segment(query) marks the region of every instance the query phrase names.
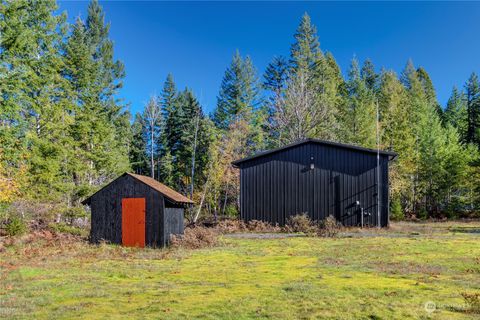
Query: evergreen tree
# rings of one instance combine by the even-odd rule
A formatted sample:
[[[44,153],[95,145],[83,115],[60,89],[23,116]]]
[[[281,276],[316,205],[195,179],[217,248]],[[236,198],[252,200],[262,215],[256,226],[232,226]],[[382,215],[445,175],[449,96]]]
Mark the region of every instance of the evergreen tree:
[[[71,130],[71,134],[76,144],[75,148],[77,156],[75,167],[75,175],[74,179],[79,187],[83,184],[98,185],[129,169],[128,152],[129,144],[124,135],[130,130],[126,126],[129,115],[123,111],[123,106],[119,104],[115,97],[122,84],[121,80],[124,76],[123,64],[113,59],[113,42],[108,38],[109,26],[104,23],[104,14],[97,1],[93,0],[89,5],[87,18],[85,23],[80,19],[78,19],[67,42],[65,51],[66,69],[66,77],[70,82],[72,90],[72,97],[75,107],[75,119]],[[128,132],[127,137],[132,135]]]
[[[182,133],[177,147],[172,155],[174,159],[174,174],[176,183],[178,188],[186,193],[193,194],[192,189],[192,181],[193,183],[193,190],[195,185],[195,177],[200,178],[198,169],[205,164],[205,159],[201,152],[206,138],[204,134],[204,126],[205,120],[201,106],[191,90],[186,89],[179,94],[178,101],[178,107],[181,111],[182,118],[178,120],[182,123]]]
[[[290,62],[292,67],[295,71],[299,69],[309,69],[314,67],[314,66],[322,56],[316,28],[311,22],[310,16],[306,13],[304,14],[294,36],[295,41],[291,47],[291,57]]]
[[[169,150],[168,149],[163,157],[162,156],[160,161],[160,165],[162,169],[159,174],[159,180],[163,183],[173,188],[175,187],[174,174],[174,160]]]
[[[161,143],[163,148],[163,152],[161,154],[169,152],[171,153],[171,149],[173,146],[174,142],[178,137],[178,132],[179,124],[175,122],[176,116],[175,118],[176,107],[175,102],[177,91],[175,83],[172,74],[168,74],[161,93],[160,103],[162,111],[162,115],[165,122],[165,124],[162,136],[163,140]]]
[[[404,87],[397,77],[396,73],[389,71],[383,71],[380,77],[378,96],[378,100],[381,120],[380,137],[382,148],[393,150],[398,153],[398,158],[390,165],[391,191],[392,197],[400,203],[405,211],[410,212],[413,210],[413,187],[411,178],[415,171],[414,155],[415,139],[414,133],[410,121],[409,123],[408,95]]]
[[[137,113],[135,116],[134,121],[132,125],[132,138],[130,147],[129,152],[129,159],[134,173],[145,175],[149,173],[148,168],[148,157],[146,153],[147,147],[146,138],[147,134],[145,125],[141,114]]]
[[[268,65],[265,72],[264,77],[263,88],[270,91],[276,95],[280,95],[285,86],[288,74],[288,62],[284,57],[280,56],[275,56],[272,61]]]
[[[311,90],[318,92],[317,101],[323,115],[315,134],[315,138],[330,140],[340,140],[339,129],[340,129],[339,120],[341,106],[345,105],[344,94],[346,91],[346,85],[339,67],[331,53],[327,52],[316,64],[313,73],[310,77],[309,86]]]
[[[253,112],[259,104],[260,100],[258,88],[258,81],[255,69],[249,57],[243,59],[237,51],[233,58],[231,64],[227,69],[223,78],[219,94],[217,98],[217,107],[213,116],[214,121],[217,127],[224,130],[228,128],[231,122],[237,117],[242,117],[249,121]]]
[[[408,123],[411,128],[414,139],[411,156],[414,166],[412,171],[411,186],[411,211],[415,212],[419,209],[425,210],[425,206],[418,206],[424,198],[425,187],[422,191],[422,185],[425,185],[420,176],[421,175],[420,160],[422,156],[421,152],[428,152],[428,144],[422,151],[421,147],[423,134],[428,134],[423,127],[429,121],[428,117],[434,113],[430,113],[430,106],[425,95],[425,91],[419,78],[412,61],[409,60],[401,76],[401,80],[407,92],[407,102],[406,107],[408,119]]]
[[[361,70],[361,78],[365,83],[368,89],[374,92],[376,89],[377,84],[378,76],[375,71],[374,65],[370,59],[366,59],[368,60],[365,60]]]
[[[277,146],[278,138],[277,124],[275,122],[275,112],[279,107],[282,97],[282,95],[285,89],[288,77],[288,70],[289,66],[287,60],[280,56],[276,56],[268,65],[264,74],[264,78],[263,87],[269,94],[268,100],[266,102],[262,111],[266,119],[263,125],[263,131],[267,133],[268,137],[268,144],[271,148]]]
[[[71,187],[64,182],[67,171],[69,138],[64,134],[70,122],[71,106],[66,95],[66,82],[62,77],[63,61],[60,55],[65,28],[65,15],[55,15],[57,7],[54,1],[25,1],[0,2],[0,66],[2,74],[0,81],[1,96],[0,101],[0,119],[2,123],[0,139],[6,153],[0,157],[8,166],[8,175],[16,175],[23,166],[28,166],[28,192],[31,196],[56,198],[62,196]]]
[[[443,114],[443,110],[438,102],[433,84],[429,75],[424,68],[420,67],[417,70],[417,74],[418,78],[420,81],[424,90],[426,99],[429,104],[434,107],[442,122],[444,119]]]
[[[472,73],[465,86],[466,93],[467,109],[467,133],[466,138],[467,142],[476,144],[480,149],[480,85],[478,77],[475,73]]]
[[[296,129],[286,127],[285,124],[291,122],[284,119],[282,121],[286,139],[297,139],[303,135],[324,139],[335,140],[338,127],[337,119],[338,109],[342,102],[339,94],[343,80],[337,64],[331,54],[324,55],[320,49],[316,27],[311,23],[309,15],[305,13],[294,36],[295,40],[291,47],[290,63],[292,72],[288,97],[285,97],[285,101],[288,105],[283,106],[284,111],[300,111],[304,119],[296,118]],[[295,97],[294,90],[299,90],[300,94]],[[277,118],[281,119],[283,116],[277,112]]]
[[[354,58],[349,72],[349,80],[347,84],[348,91],[347,108],[343,110],[343,135],[346,142],[352,143],[368,147],[376,147],[376,110],[375,99],[373,91],[369,89],[364,79],[362,79],[358,65],[358,61]]]
[[[455,86],[449,99],[445,110],[444,117],[446,123],[452,125],[457,130],[460,135],[461,140],[465,142],[467,141],[467,134],[468,118],[466,100],[465,94],[457,89]]]
[[[439,212],[439,205],[442,193],[442,180],[444,172],[444,165],[441,153],[445,152],[446,144],[446,139],[444,129],[441,124],[440,118],[433,107],[428,109],[424,118],[420,119],[421,123],[419,127],[418,147],[419,153],[417,177],[418,175],[417,190],[418,194],[421,198],[422,205],[419,209],[423,208],[430,216]]]

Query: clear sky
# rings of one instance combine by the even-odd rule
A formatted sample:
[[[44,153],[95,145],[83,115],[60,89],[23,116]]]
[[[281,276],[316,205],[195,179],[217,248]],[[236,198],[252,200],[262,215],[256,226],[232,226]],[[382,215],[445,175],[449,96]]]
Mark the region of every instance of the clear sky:
[[[183,88],[187,86],[193,89],[208,114],[214,109],[221,80],[234,52],[237,48],[242,55],[250,55],[260,75],[274,55],[288,55],[293,35],[303,13],[308,12],[317,28],[322,50],[332,52],[345,75],[354,54],[360,61],[370,57],[378,71],[382,67],[400,72],[410,57],[416,66],[423,66],[429,73],[435,86],[441,104],[445,105],[454,85],[462,86],[473,71],[480,73],[480,3],[450,2],[428,3],[408,2],[402,3],[316,2],[168,2],[100,1],[106,14],[106,21],[111,23],[111,37],[115,44],[115,56],[124,62],[127,74],[121,96],[130,103],[132,112],[140,111],[150,96],[160,92],[168,72],[173,74],[178,87]],[[70,22],[79,15],[85,19],[88,1],[59,1],[60,11],[67,10]]]

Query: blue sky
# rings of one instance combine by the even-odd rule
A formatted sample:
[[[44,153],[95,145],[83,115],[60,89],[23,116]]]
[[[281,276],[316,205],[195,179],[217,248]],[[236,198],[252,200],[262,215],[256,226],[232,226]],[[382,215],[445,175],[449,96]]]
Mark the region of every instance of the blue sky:
[[[472,71],[480,73],[480,3],[442,2],[438,3],[346,2],[176,2],[100,1],[106,14],[106,21],[111,23],[111,37],[115,44],[115,56],[125,63],[126,75],[121,95],[129,104],[132,112],[140,111],[150,96],[160,92],[167,74],[172,73],[179,88],[191,87],[208,113],[214,109],[219,88],[225,70],[237,48],[242,55],[250,55],[260,75],[274,55],[288,55],[293,35],[303,13],[308,12],[317,28],[322,50],[332,52],[345,75],[354,54],[360,61],[370,57],[378,71],[382,67],[400,72],[410,57],[417,66],[423,66],[429,73],[435,86],[441,104],[445,105],[454,85],[462,86]],[[88,1],[59,1],[60,11],[67,10],[69,22],[79,15],[85,19]]]

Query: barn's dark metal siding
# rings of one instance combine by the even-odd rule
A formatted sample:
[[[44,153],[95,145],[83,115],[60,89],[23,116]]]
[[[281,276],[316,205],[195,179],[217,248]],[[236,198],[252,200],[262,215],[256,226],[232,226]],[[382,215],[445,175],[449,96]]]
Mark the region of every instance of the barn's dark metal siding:
[[[361,217],[359,208],[355,206],[355,201],[359,201],[365,212],[372,215],[364,215],[364,225],[377,225],[377,154],[333,145],[327,145],[309,142],[268,154],[237,162],[240,172],[240,208],[242,220],[261,220],[284,225],[289,216],[306,213],[314,220],[322,220],[330,214],[345,225],[359,225]],[[386,226],[388,222],[388,168],[389,154],[381,153],[380,158],[379,200],[382,226]],[[309,168],[313,161],[314,169]]]
[[[145,198],[146,202],[145,223],[145,245],[153,247],[161,247],[167,245],[170,235],[169,231],[174,231],[178,233],[183,233],[183,207],[180,207],[173,210],[181,215],[176,219],[170,217],[166,221],[165,214],[166,209],[165,206],[171,204],[161,193],[131,176],[132,175],[124,174],[92,196],[88,201],[91,208],[91,242],[97,242],[104,240],[113,243],[122,244],[122,198]],[[166,223],[173,223],[173,226],[167,226]]]

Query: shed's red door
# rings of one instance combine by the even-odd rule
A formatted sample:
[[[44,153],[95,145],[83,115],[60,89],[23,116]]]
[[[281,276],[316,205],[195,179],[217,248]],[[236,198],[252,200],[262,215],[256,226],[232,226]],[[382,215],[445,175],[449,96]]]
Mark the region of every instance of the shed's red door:
[[[145,198],[122,198],[122,243],[124,246],[128,246],[145,247]]]

